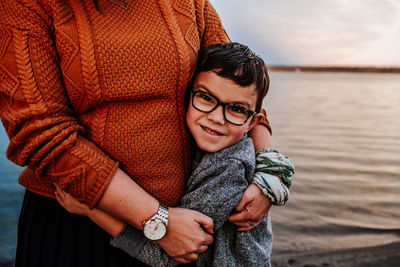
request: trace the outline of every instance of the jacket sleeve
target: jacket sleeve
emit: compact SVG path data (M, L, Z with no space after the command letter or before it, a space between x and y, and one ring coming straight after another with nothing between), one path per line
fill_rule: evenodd
M25 5L17 1L1 1L0 8L0 117L10 140L6 154L9 159L20 166L26 166L35 171L36 176L49 178L53 181L62 184L65 190L69 191L72 195L91 207L95 206L108 184L117 168L118 164L109 157L93 143L83 137L84 129L79 123L70 106L64 87L53 36L53 26L49 16L40 5L32 1L25 1Z

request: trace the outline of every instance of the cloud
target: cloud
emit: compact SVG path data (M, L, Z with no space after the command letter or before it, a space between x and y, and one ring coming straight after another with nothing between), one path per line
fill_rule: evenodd
M269 0L254 0L249 3L242 0L230 0L228 6L226 1L214 0L213 3L220 15L226 28L232 39L248 44L255 50L273 64L341 64L356 65L360 64L373 65L400 65L400 54L397 49L400 45L400 2L396 0L284 0L277 1Z

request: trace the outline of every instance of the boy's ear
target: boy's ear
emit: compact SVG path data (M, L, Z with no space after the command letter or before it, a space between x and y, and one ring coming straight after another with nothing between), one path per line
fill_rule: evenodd
M247 129L247 133L249 131L255 126L263 119L264 115L261 113L255 113L253 117Z

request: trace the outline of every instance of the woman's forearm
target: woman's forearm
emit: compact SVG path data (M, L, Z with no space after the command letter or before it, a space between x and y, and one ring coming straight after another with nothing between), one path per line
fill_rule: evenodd
M256 125L248 134L250 138L252 138L254 144L255 150L256 151L257 151L263 148L273 148L272 139L271 135L267 128L265 126L261 125Z
M193 210L178 208L169 208L168 225L167 234L157 242L165 252L176 260L182 263L186 263L196 259L198 251L205 251L208 245L213 242L212 232L213 226L213 220L205 215ZM147 220L153 216L157 211L159 206L159 202L144 190L127 175L122 170L118 169L99 202L97 207L101 210L129 224L141 229L143 221Z
M90 219L100 227L110 234L110 235L114 237L119 233L120 233L125 226L125 223L100 210L98 209L93 209L89 211L88 216Z
M140 229L142 226L142 222L152 217L157 211L159 206L159 202L143 189L126 174L122 170L118 169L115 174L110 183L99 202L97 208L119 219Z

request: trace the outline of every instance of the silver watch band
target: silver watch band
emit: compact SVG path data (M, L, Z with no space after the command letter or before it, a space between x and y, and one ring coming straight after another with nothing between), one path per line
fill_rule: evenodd
M168 223L168 207L164 206L165 205L160 204L158 210L155 215L151 218L150 219L150 220L157 219L161 220L162 222L166 224L167 227Z

